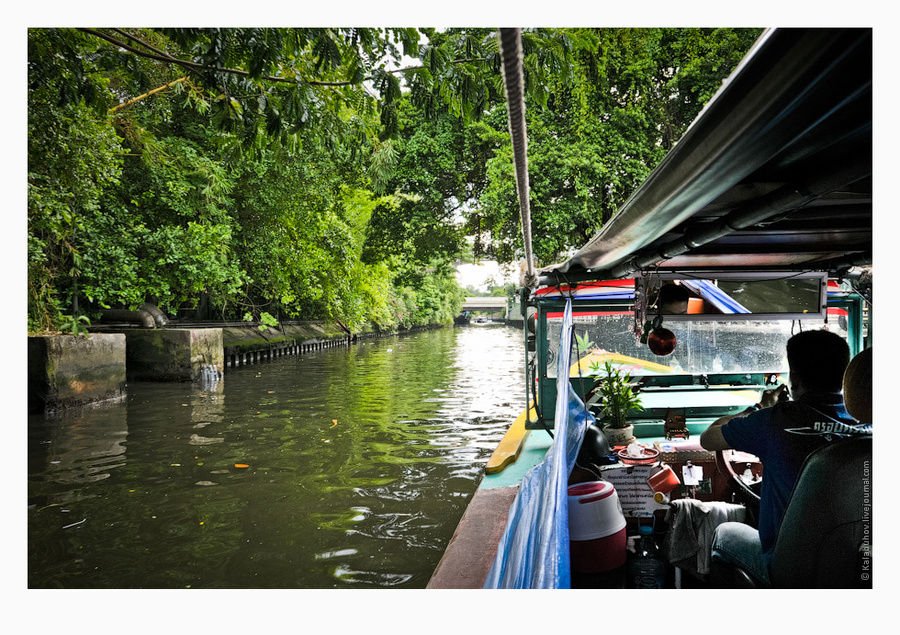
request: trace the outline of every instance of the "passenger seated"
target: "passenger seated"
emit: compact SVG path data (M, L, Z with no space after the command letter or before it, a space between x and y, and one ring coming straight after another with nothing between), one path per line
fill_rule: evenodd
M856 435L828 444L812 453L806 460L782 521L769 570L772 586L779 588L808 588L863 589L872 588L872 528L871 490L872 436ZM871 351L854 357L844 375L844 399L850 413L867 423L871 418Z
M760 402L743 413L719 418L701 436L701 445L708 450L715 451L733 448L758 456L764 465L758 530L741 523L724 523L718 527L713 541L712 556L713 568L736 565L752 576L758 586L769 586L769 567L780 524L806 457L816 449L839 437L871 432L871 425L860 425L847 411L841 394L844 372L849 362L849 348L841 337L824 330L800 332L787 342L787 355L790 372L789 379L793 402L784 386L764 391Z

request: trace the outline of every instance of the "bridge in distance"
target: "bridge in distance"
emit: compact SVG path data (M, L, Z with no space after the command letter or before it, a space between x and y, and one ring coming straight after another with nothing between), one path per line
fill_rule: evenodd
M505 317L507 309L507 297L466 297L461 309L464 312L480 311L493 312L503 312Z

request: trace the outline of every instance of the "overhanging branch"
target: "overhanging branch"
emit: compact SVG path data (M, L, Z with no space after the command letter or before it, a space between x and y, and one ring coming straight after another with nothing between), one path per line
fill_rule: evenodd
M140 95L109 109L109 113L112 114L128 107L152 95L160 92L180 82L187 80L187 76L183 76L164 85Z
M177 65L194 72L205 71L211 71L239 75L249 77L250 72L240 69L204 65L171 56L138 38L119 29L110 29L126 38L148 49L148 51L140 50L114 37L95 29L79 28L79 30L104 40L135 54L149 59ZM349 81L325 81L267 75L260 78L268 81L288 83L295 83L299 82L311 85L333 87L350 86L374 79L371 75L366 76L357 82ZM450 61L450 65L478 62L489 62L489 58L461 58ZM390 74L403 73L409 71L423 69L423 65L418 65L384 71Z

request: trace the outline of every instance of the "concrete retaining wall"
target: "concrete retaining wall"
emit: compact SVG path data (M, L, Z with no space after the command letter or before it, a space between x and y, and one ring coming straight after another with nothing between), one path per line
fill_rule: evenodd
M66 335L28 337L29 410L36 411L77 405L125 396L126 380L165 381L205 381L223 376L225 368L268 360L284 355L300 354L333 347L348 346L355 340L403 334L395 332L363 332L351 337L337 325L316 322L281 326L263 331L253 326L214 328L126 328L117 333L93 333L88 337L75 337ZM413 328L407 333L441 326Z
M28 336L28 405L31 412L74 406L123 397L126 389L126 347L125 336L121 334L92 334L86 337L75 337L70 335Z
M160 329L140 329L128 330L125 335L127 346L127 374L129 379L161 381L199 381L203 375L204 369L214 368L219 375L223 374L225 363L223 348L223 334L221 328L207 328L189 329L164 328Z
M364 331L350 336L336 324L321 322L305 322L301 324L286 324L261 331L254 326L223 327L224 352L227 368L274 359L286 355L297 355L336 347L349 346L356 340L394 336L410 332L435 328L443 328L443 324L426 327L417 327L411 330L398 331Z
M235 366L285 355L291 355L319 349L350 344L349 336L336 325L331 325L324 323L312 322L302 324L284 325L274 328L269 328L263 331L254 326L227 327L222 329L226 366Z

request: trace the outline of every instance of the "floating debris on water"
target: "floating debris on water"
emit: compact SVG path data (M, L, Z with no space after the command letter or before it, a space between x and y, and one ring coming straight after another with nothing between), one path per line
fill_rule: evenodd
M224 442L224 438L220 437L212 438L208 437L204 437L196 434L192 434L190 438L189 444L194 445L209 445Z

